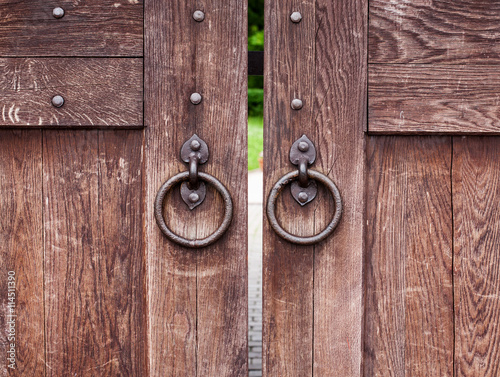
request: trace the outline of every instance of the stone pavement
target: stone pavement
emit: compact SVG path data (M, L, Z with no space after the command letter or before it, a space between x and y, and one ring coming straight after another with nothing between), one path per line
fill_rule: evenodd
M249 263L249 377L262 376L262 221L263 211L262 207L263 197L263 173L259 170L248 171L248 181L249 203L248 214L249 222L248 226L249 236L248 240L249 248L248 265Z

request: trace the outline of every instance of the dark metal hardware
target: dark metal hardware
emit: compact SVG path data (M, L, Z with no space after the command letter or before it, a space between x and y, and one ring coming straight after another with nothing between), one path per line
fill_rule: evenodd
M307 171L307 167L315 162L316 156L316 150L314 144L304 135L294 142L290 150L290 160L292 164L299 167L298 182L293 182L291 186L291 193L295 200L302 206L303 206L314 200L317 194L317 184L313 181L309 181Z
M248 54L248 75L261 76L264 74L264 52L262 51L249 51Z
M304 135L294 143L290 151L290 160L294 165L298 165L299 169L291 172L280 178L271 191L269 195L267 206L267 215L271 226L276 233L284 239L290 242L301 245L313 245L325 239L334 231L340 220L342 213L342 201L339 190L333 182L325 175L319 172L313 170L307 169L307 166L315 162L316 155L316 151L313 143ZM331 221L325 229L316 235L307 237L301 237L290 234L282 228L277 219L275 213L276 200L281 192L287 185L291 183L291 193L295 200L302 206L310 202L316 197L317 191L316 181L323 184L330 192L334 198L335 206L335 212Z
M59 108L63 106L64 104L64 98L62 96L58 95L57 95L53 97L51 101L53 106Z
M182 172L171 178L162 185L156 197L154 210L156 221L161 231L172 241L186 247L195 248L201 248L210 245L219 239L226 231L229 227L232 220L233 212L233 206L231 196L229 192L221 182L211 175L198 171L198 166L208 161L209 153L207 144L195 134L189 140L185 142L181 149L181 160L189 164L189 171ZM163 202L169 190L181 182L180 190L182 199L186 204L192 210L202 203L206 196L206 183L212 184L217 190L223 198L225 205L225 214L221 225L213 234L203 239L198 239L192 240L186 239L172 232L166 225L163 215Z

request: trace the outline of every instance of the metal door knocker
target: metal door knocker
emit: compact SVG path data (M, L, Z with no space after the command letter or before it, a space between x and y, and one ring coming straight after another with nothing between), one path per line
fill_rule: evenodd
M298 170L291 172L280 178L271 191L269 195L267 206L267 215L271 226L278 235L289 242L301 245L313 245L325 239L334 231L340 220L342 213L342 200L338 189L334 183L325 175L317 171L308 169L308 165L313 164L316 158L316 152L314 144L304 135L293 143L290 152L290 160L292 164L298 166ZM335 204L335 212L331 221L323 231L313 236L301 237L293 235L284 230L279 223L275 215L275 209L276 201L281 191L291 182L291 195L302 207L314 200L317 194L317 188L316 181L321 183L329 190L333 197Z
M226 232L229 227L232 220L233 212L233 206L230 193L222 183L212 175L198 171L198 166L208 161L209 153L207 144L195 134L189 140L185 142L181 149L181 158L185 163L189 164L189 171L179 173L164 183L159 190L156 197L154 211L157 224L166 237L172 241L183 246L191 248L202 248L214 243ZM192 240L184 238L176 234L169 229L166 224L163 215L163 208L164 200L168 191L181 182L180 190L182 199L191 210L197 207L204 201L206 194L206 189L205 182L213 185L223 198L225 206L225 216L219 228L209 236L203 239L196 239Z

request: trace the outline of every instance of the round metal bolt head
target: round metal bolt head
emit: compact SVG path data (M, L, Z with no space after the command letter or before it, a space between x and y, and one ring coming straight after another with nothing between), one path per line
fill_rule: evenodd
M195 151L198 151L200 149L201 145L199 141L195 140L193 140L190 144L191 149Z
M200 198L198 194L196 193L191 193L189 196L189 201L193 203L194 203L198 202Z
M299 99L293 99L293 101L291 103L291 108L295 110L300 110L303 106L303 102Z
M298 149L302 152L307 152L309 149L309 144L307 142L303 141L298 144Z
M57 7L53 9L53 17L57 19L59 19L63 17L65 13L63 9L61 7Z
M193 19L198 22L202 22L204 20L205 16L204 12L199 10L198 10L193 13Z
M291 21L294 23L298 23L302 20L302 16L300 12L293 12L290 17Z
M305 203L308 199L309 198L307 193L305 192L301 192L298 194L298 198L300 202Z
M51 102L53 106L59 108L63 106L64 102L63 96L57 95L53 97Z
M201 94L197 93L193 93L190 97L191 104L192 103L196 105L202 102L202 98Z

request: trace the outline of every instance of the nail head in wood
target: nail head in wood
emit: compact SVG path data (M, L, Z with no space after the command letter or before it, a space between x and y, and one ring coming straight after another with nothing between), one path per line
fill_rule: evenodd
M291 103L291 108L295 110L300 110L303 106L303 102L299 99L293 99Z
M198 151L200 149L201 145L199 141L197 140L192 140L190 146L193 151Z
M64 98L62 96L58 95L57 95L53 97L51 102L54 107L59 108L63 106L64 104Z
M194 104L196 105L202 102L202 98L201 94L197 93L193 93L190 97L190 101Z
M302 20L302 16L300 12L293 12L290 17L291 21L294 23L298 23Z
M191 193L189 196L189 200L191 203L195 203L199 201L200 197L197 193Z
M303 152L307 152L309 149L309 144L307 142L303 141L301 141L298 146L298 149Z
M65 13L63 9L61 7L57 7L53 9L53 17L57 19L59 19L63 17Z
M193 13L193 19L198 22L202 22L204 20L205 16L204 12L199 10L198 10Z
M300 202L305 203L309 198L307 193L305 192L301 192L298 194L298 198Z

